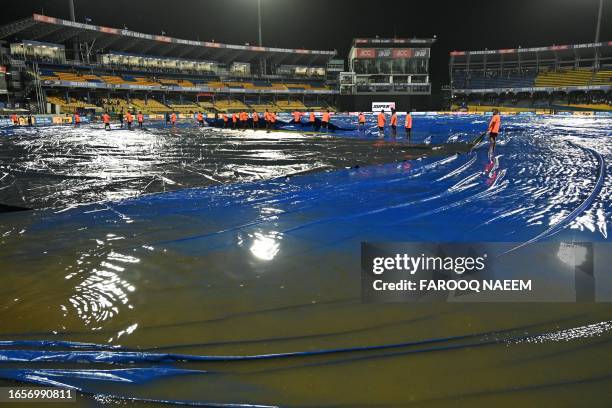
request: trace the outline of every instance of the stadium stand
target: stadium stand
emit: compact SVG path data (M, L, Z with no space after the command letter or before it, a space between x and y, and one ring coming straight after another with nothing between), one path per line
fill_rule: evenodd
M86 109L94 107L95 105L79 99L71 98L69 102L59 96L49 95L47 98L48 103L54 104L60 107L60 113L72 113L78 109Z
M593 85L600 84L608 84L612 83L612 69L608 70L602 70L595 72L592 82Z
M188 114L189 113L194 113L203 109L196 103L182 102L176 102L170 101L169 103L168 101L168 106L171 110L176 112Z
M540 73L535 79L535 87L554 87L587 86L591 84L593 77L593 69L577 69L575 70L565 70L551 71Z
M139 110L146 113L165 113L173 111L171 108L163 104L152 98L145 100L139 99L133 99L132 102L134 106Z
M340 93L327 85L326 65L337 53L332 51L260 47L193 41L167 37L160 41L159 36L86 24L75 25L67 20L35 14L28 18L0 27L0 46L10 58L9 65L19 66L32 83L24 82L23 87L30 94L16 95L15 100L21 98L39 101L38 111L46 111L45 99L50 95L62 95L58 98L46 99L49 104L67 108L77 107L59 103L69 97L79 100L98 101L98 106L117 112L134 109L152 113L164 113L171 110L187 113L199 110L228 112L255 109L286 110L305 109L304 100L309 97L324 97L332 101ZM97 40L89 45L88 56L72 55L72 40L86 37L94 34ZM133 54L134 38L147 54ZM199 55L206 59L184 59L183 55ZM214 95L202 101L197 100L201 94ZM44 47L39 50L24 52L24 48ZM23 39L34 37L38 40L32 42Z
M215 109L220 112L234 112L250 110L250 107L244 103L236 99L231 98L227 99L223 99L216 100L214 104Z
M493 107L502 107L507 110L558 109L570 109L607 110L612 84L612 42L602 42L600 43L529 48L476 51L454 51L450 53L451 91L452 108L478 111L489 110Z
M126 100L119 98L104 98L102 101L102 106L106 111L116 113L125 112L133 110L134 106Z
M293 111L297 110L300 111L304 111L308 109L306 107L301 101L293 99L289 99L291 100L277 100L276 104L279 110L288 111Z

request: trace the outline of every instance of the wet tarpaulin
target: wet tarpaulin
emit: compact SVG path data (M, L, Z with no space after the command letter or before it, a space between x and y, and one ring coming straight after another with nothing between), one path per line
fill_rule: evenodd
M108 133L94 125L88 128L55 127L20 129L0 137L0 195L1 213L26 208L62 207L94 202L132 198L144 194L194 187L260 180L342 168L399 161L433 155L446 155L469 150L468 143L453 143L437 146L423 144L409 144L404 140L376 140L357 133L357 137L333 137L322 134L315 135L296 132L235 131L188 127L172 129L155 127L144 131L130 131L118 128Z
M504 118L504 131L492 156L484 145L466 154L303 174L298 177L271 177L199 188L179 188L166 193L73 208L20 212L1 217L0 246L0 317L3 340L20 340L0 343L8 379L31 374L54 380L64 373L62 380L91 392L128 398L299 406L396 406L450 404L462 399L468 405L487 405L493 396L501 406L527 401L537 405L596 405L610 398L610 307L604 304L462 304L450 303L431 304L363 303L360 298L360 242L407 241L496 241L529 242L533 240L608 241L612 153L609 138L610 123L589 118ZM447 142L454 132L477 135L487 126L482 118L420 119L419 125L429 130L413 136L420 144L433 133L432 145ZM82 370L94 370L112 377L137 376L138 371L104 372L117 369L162 367L203 371L198 374L166 375L145 382L101 381L82 378ZM138 132L112 131L113 143L119 145ZM359 138L373 147L394 145L368 136ZM273 131L269 144L284 142ZM175 139L194 130L176 129ZM516 334L499 333L505 328L520 328ZM482 336L459 339L475 332Z

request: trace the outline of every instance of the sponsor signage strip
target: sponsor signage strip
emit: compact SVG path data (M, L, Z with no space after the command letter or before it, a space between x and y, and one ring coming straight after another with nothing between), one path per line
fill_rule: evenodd
M81 82L71 81L49 80L42 80L42 86L54 86L78 88L120 89L139 90L153 90L164 91L187 92L239 93L253 93L257 94L261 93L292 94L337 94L338 90L324 89L316 90L294 89L283 90L271 89L267 90L236 88L227 88L199 87L155 86L131 84L111 84L95 82Z
M497 88L475 89L453 89L453 92L458 93L485 93L492 92L490 93L499 92L533 92L570 91L578 91L582 90L586 91L593 90L608 90L612 89L612 86L608 85L594 85L590 86L579 86L557 87L532 87L510 88Z
M486 50L472 51L454 51L450 52L451 56L480 55L499 54L520 53L529 52L552 51L575 49L580 49L600 47L607 47L612 46L612 41L608 41L606 42L591 43L570 45L556 45L544 47L523 48L513 49Z
M328 55L332 56L337 54L336 51L313 50L280 48L225 44L181 39L160 35L154 35L136 32L134 31L93 25L70 21L58 18L50 17L37 14L33 14L33 19L38 22L78 28L86 30L96 31L104 33L144 39L161 42L197 46L212 48L220 48L261 52L295 53L317 55Z

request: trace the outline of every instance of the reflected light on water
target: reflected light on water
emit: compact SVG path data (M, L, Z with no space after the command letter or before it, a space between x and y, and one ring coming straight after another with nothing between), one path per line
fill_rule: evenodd
M273 259L280 251L280 242L279 242L282 237L280 233L272 231L267 234L257 233L253 235L255 239L254 240L250 248L251 253L257 258L262 260L269 261Z
M87 324L98 324L108 320L119 314L121 306L133 310L133 306L129 302L128 294L136 290L135 286L127 280L125 276L130 265L139 263L140 259L133 256L123 254L106 247L112 245L110 241L124 238L108 234L105 240L96 240L97 248L91 251L82 254L77 261L78 271L69 274L64 278L69 279L77 277L85 277L74 286L74 293L69 299L70 304L76 309L78 316ZM135 328L131 330L126 329L125 334L131 333ZM93 267L94 262L99 259L97 266Z

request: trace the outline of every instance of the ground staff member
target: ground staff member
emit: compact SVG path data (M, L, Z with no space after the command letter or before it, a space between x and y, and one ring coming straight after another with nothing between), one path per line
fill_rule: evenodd
M258 115L257 111L253 111L252 116L252 128L255 129L259 128L259 113Z
M386 121L386 116L385 118L384 110L381 110L377 117L377 124L379 131L379 137L384 137L384 129Z
M270 116L271 116L267 108L264 113L265 129L268 130L269 130L270 126L270 120L271 120Z
M171 121L172 127L176 127L175 126L177 120L177 116L176 113L173 112L170 117Z
M144 116L140 110L137 115L138 126L140 130L141 129L143 128Z
M488 128L489 136L489 140L492 147L494 150L496 143L496 139L500 130L501 120L499 112L496 108L493 111L493 115L490 121Z
M394 108L391 111L391 118L390 123L392 131L392 136L395 137L397 136L397 114Z
M270 118L270 126L271 128L275 128L275 124L277 119L276 114L275 112L271 112L269 116Z
M301 122L302 113L298 111L294 111L296 112L293 112L294 123L296 124L300 124Z
M313 132L315 130L315 126L316 120L314 111L311 111L309 115L309 122L311 126Z
M81 119L79 114L75 110L74 117L74 121L75 127L79 127L81 122Z
M228 116L224 113L222 114L223 124L223 128L226 128L227 126L228 120L229 120Z
M322 127L325 131L326 133L328 130L328 128L330 120L330 112L329 110L325 110L327 111L323 113L322 120Z
M110 125L110 116L107 111L102 115L102 119L104 124L104 129L108 131L110 131L111 130Z
M204 125L204 120L203 115L199 110L197 113L197 120L200 127L203 127Z
M409 111L408 111L406 115L405 122L405 129L408 140L410 141L411 136L412 124L412 117Z
M358 116L358 126L359 130L364 130L365 126L366 119L364 114L361 111Z
M128 130L132 130L133 117L130 111L127 111L126 115L126 119L128 128Z

